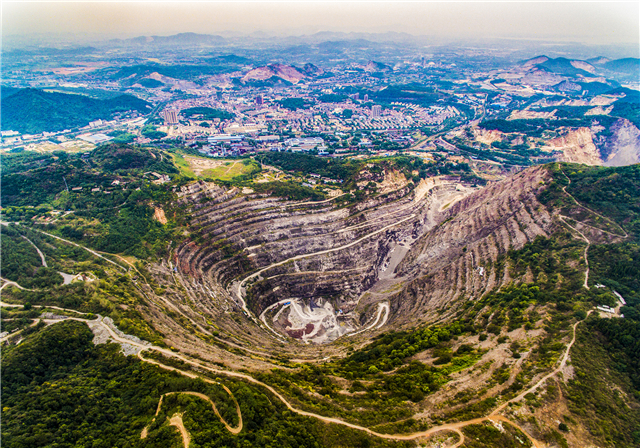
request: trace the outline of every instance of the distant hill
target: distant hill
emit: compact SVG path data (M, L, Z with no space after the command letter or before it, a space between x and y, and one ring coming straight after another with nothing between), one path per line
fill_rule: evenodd
M123 67L111 76L115 79L131 78L129 84L132 84L155 73L159 74L166 77L183 80L193 80L203 76L209 76L224 73L229 73L237 70L237 66L224 65L171 65L149 64L138 65Z
M164 85L164 83L158 80L150 78L146 78L139 80L137 83L147 88L156 88L160 87Z
M550 58L546 56L542 55L521 62L520 64L525 67L529 68L530 67L536 66L549 60Z
M596 67L588 62L580 60L572 60L562 57L553 59L543 55L521 62L521 65L525 68L536 68L557 74L574 77L580 75L587 77L593 77L597 71Z
M135 111L145 113L149 111L150 104L145 101L130 95L122 95L111 99L101 100L82 95L53 92L47 92L32 88L22 89L2 99L1 109L3 130L14 130L22 133L33 134L45 131L52 132L85 126L91 121L99 119L110 119L116 112Z
M172 163L165 158L161 158L158 152L147 149L136 148L126 144L108 144L99 146L91 152L91 163L108 173L119 173L137 170L153 171L161 173L177 173L178 171Z
M192 33L181 33L176 35L164 36L141 36L134 38L122 40L120 39L115 39L111 41L113 43L127 45L152 46L199 45L213 45L226 42L223 36Z
M274 78L279 78L291 83L295 84L306 77L306 75L302 73L295 68L294 67L282 64L269 64L271 65L256 68L246 73L242 80L243 82L254 81L265 81Z
M369 61L369 62L364 68L366 71L371 72L384 72L392 70L393 69L389 66L383 63L374 61Z
M607 63L611 61L610 59L602 56L598 56L600 57L591 58L586 60L586 62L588 62L591 64L597 65L601 65Z
M594 72L597 70L589 63L582 61L571 60L564 58L557 58L555 59L549 59L546 61L537 65L538 67L553 73L555 73L567 76L574 76L581 75L587 77L592 77Z
M190 118L196 116L201 119L208 120L218 119L223 120L231 119L235 117L235 115L226 111L218 109L207 107L192 107L180 111L180 114L186 118Z
M636 58L626 58L622 59L619 59L606 62L603 66L607 69L612 71L626 74L630 75L634 75L640 76L640 59Z
M16 93L21 89L19 88L12 87L6 86L2 86L0 89L0 97L3 99Z
M325 72L322 68L318 67L313 64L309 63L308 63L304 65L302 69L297 69L306 75L311 77L323 75Z
M614 81L609 82L611 83L591 82L582 82L576 83L579 85L590 95L596 95L609 93L620 85Z

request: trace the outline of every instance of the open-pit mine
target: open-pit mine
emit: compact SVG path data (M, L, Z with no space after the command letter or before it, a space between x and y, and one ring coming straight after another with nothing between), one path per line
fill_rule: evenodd
M293 354L314 353L307 347L390 327L396 328L436 319L447 308L455 309L459 298L475 299L490 289L509 281L508 273L494 271L489 265L511 247L518 248L539 235L547 235L552 226L552 219L535 198L549 176L543 168L534 168L484 188L464 184L454 177L442 176L405 184L400 189L351 205L338 202L339 197L321 201L293 201L262 194L243 194L239 188L226 188L202 181L183 186L178 192L178 201L189 217L189 236L172 251L170 258L152 268L166 289L160 305L178 313L201 333L213 334L244 350L275 349ZM192 344L205 345L194 338ZM178 335L176 345L184 343Z

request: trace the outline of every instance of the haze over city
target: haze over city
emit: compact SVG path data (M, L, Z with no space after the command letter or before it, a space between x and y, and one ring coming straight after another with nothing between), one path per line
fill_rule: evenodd
M245 34L260 32L282 35L312 34L320 31L361 32L375 33L392 32L451 38L513 38L570 40L604 44L637 42L639 33L639 2L566 2L562 3L468 2L236 2L71 2L2 2L2 36L49 33L100 35L127 37L138 35L165 35L186 32L213 34Z

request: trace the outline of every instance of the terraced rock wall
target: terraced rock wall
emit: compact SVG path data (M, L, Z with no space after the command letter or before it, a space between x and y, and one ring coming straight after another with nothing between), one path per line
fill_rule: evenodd
M551 179L545 167L534 167L526 170L503 181L492 184L464 198L452 206L443 214L441 223L428 232L417 241L398 268L399 274L411 279L392 302L392 314L397 321L407 321L406 316L435 316L435 311L462 298L469 300L477 299L485 292L510 280L507 272L497 272L493 267L498 257L512 248L518 249L539 235L549 235L556 224L549 211L537 201L537 196Z
M343 306L354 303L358 296L375 282L379 265L389 250L389 243L398 238L402 232L418 234L424 226L424 218L419 210L427 201L418 204L414 203L410 187L346 208L335 208L332 202L294 202L261 195L242 195L237 191L227 191L214 185L202 182L183 189L180 199L191 206L190 238L176 252L174 260L182 274L202 282L227 287L235 280L283 261L291 261L270 268L247 286L247 303L256 316L266 307L278 300L288 297L323 297ZM399 222L397 229L392 225Z

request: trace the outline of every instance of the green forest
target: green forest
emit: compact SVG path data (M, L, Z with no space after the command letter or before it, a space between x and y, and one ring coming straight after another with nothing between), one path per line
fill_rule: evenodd
M99 119L110 119L117 113L122 113L132 111L142 114L148 113L151 106L145 101L130 95L122 95L112 98L102 100L83 95L54 92L48 92L32 88L21 89L3 98L1 108L3 129L16 131L26 134L36 134L44 131L53 132L69 129L75 129L86 125L90 122Z
M229 112L223 110L206 107L192 107L180 111L180 114L186 118L190 118L195 116L199 119L208 120L212 120L216 119L225 120L231 119L235 117L235 115Z
M47 225L46 229L59 235L109 253L122 253L142 258L163 253L175 227L175 223L164 225L155 220L153 204L169 204L173 196L170 186L151 183L157 178L151 172L173 175L175 179L179 172L170 159L154 149L143 149L124 144L109 144L98 147L86 156L59 152L43 155L27 152L2 157L3 183L2 193L3 213L7 220L28 222L37 215L43 216L53 209L63 210L68 212L57 220L58 226ZM81 187L81 191L73 191L77 187Z
M325 446L376 447L401 447L410 445L381 440L337 425L329 425L289 412L278 400L265 390L239 381L219 380L231 390L241 409L244 429L238 436L229 433L205 401L186 395L174 395L166 398L160 413L151 426L160 397L167 392L194 391L202 393L211 398L226 421L233 423L237 420L234 403L221 387L164 370L133 357L119 354L119 346L112 344L93 346L93 335L84 323L69 321L40 330L24 343L2 352L3 445L7 447L46 446L68 447L89 446L100 448L125 447L180 447L183 443L176 428L169 426L167 420L176 413L183 413L184 423L192 438L192 446L207 447L246 447L319 448ZM150 425L147 437L141 440L141 432L146 425Z

